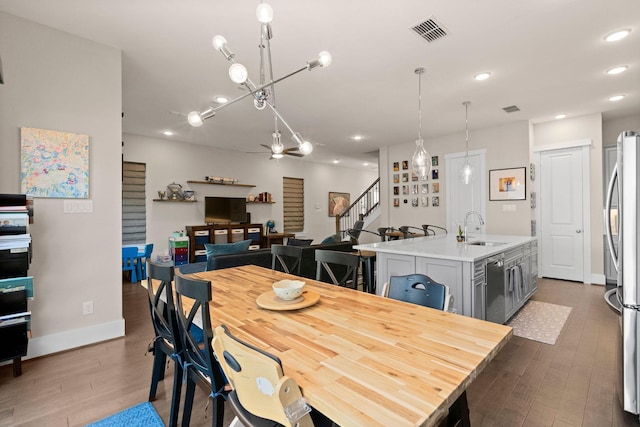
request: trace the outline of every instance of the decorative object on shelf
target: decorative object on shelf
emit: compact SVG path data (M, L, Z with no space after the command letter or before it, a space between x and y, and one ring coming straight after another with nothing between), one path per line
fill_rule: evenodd
M221 177L213 176L205 176L205 181L213 183L226 184L234 184L238 182L238 180L234 178Z
M512 168L492 170L489 171L489 201L512 200L526 200L526 167Z
M531 209L535 209L536 207L536 192L531 192L530 195L530 203Z
M266 231L270 234L275 233L275 223L273 220L269 219L270 220L267 220L265 224L268 230Z
M267 203L271 203L272 201L272 197L271 193L267 192L260 192L258 196L258 202Z
M158 191L158 196L159 200L165 200L166 198L166 191Z
M21 193L30 195L37 198L89 198L89 136L67 132L21 127Z
M187 190L183 191L184 200L187 201L196 201L195 195L195 191L190 190Z
M183 194L182 187L181 185L174 182L174 183L169 184L167 187L167 198L170 200L183 200L184 198Z
M350 206L350 193L329 192L328 203L328 211L329 217L334 217L343 214L346 209Z
M462 103L465 107L465 142L466 152L463 164L460 170L460 179L463 184L468 185L475 179L474 174L474 169L471 164L469 160L469 142L468 119L468 107L471 101L466 101Z
M253 194L249 194L248 197L248 202L254 202L256 198L257 197Z
M302 139L301 135L293 130L289 124L285 121L275 106L275 84L304 70L312 70L316 68L330 66L332 58L327 51L321 51L317 58L309 61L302 67L284 76L274 80L272 69L270 42L272 35L271 22L273 18L273 9L266 3L259 3L256 13L261 26L259 47L260 51L260 80L258 86L248 78L248 72L245 66L235 61L235 55L229 47L225 38L217 34L212 41L214 47L232 64L229 68L229 77L235 83L243 85L249 92L235 99L216 107L209 106L201 111L193 111L188 114L188 123L195 127L201 126L205 120L214 116L217 111L251 95L254 99L254 104L257 109L261 110L268 106L274 115L276 125L272 150L273 154L281 154L285 147L280 142L277 124L279 119L290 132L292 140L296 143L301 154L306 156L312 152L313 148L311 143ZM266 82L266 75L271 80Z
M424 147L424 141L421 136L422 124L421 92L421 77L425 70L424 68L418 68L414 70L418 77L419 82L418 89L418 120L419 124L418 133L418 138L416 141L416 149L411 159L411 165L413 170L420 176L427 175L431 167L431 156ZM404 167L404 161L403 163L403 169Z

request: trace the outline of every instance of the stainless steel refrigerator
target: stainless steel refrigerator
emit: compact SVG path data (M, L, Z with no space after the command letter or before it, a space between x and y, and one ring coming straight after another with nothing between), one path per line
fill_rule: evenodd
M609 182L605 213L605 229L612 258L617 271L617 287L605 293L605 300L619 316L619 327L617 331L617 366L619 382L617 392L624 410L636 414L640 414L640 230L638 223L640 216L640 200L638 187L640 180L640 131L625 131L617 139L617 162ZM613 193L617 191L618 197L617 215L618 235L618 247L616 252L613 242L612 231L616 215L612 207Z

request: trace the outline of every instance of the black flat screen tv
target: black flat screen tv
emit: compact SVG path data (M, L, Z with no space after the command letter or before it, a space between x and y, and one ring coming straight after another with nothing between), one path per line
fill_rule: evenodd
M205 197L205 223L210 224L243 223L247 221L246 199L242 198L222 197Z

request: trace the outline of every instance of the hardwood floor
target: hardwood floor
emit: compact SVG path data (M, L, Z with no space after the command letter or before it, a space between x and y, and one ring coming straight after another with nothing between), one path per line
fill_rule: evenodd
M533 299L573 307L570 317L556 344L551 346L515 336L475 380L468 391L472 426L638 426L638 418L625 413L620 409L614 393L614 337L616 318L603 301L604 287L544 279L539 281L539 289ZM0 367L0 426L81 426L147 400L151 374L152 354L144 354L153 335L144 288L136 284L123 283L123 306L127 337L23 362L23 376L13 379L11 365ZM167 369L166 380L160 383L157 398L153 403L163 419L168 420L171 391L171 369ZM206 394L199 389L193 411L191 426L210 426L210 416L206 417ZM226 419L230 422L232 415L229 409Z

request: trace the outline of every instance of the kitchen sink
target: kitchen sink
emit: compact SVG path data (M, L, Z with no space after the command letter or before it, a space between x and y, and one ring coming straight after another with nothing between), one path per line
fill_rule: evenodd
M467 245L484 246L498 246L506 244L503 242L499 242L481 241L474 241L476 242L471 242L467 243Z

